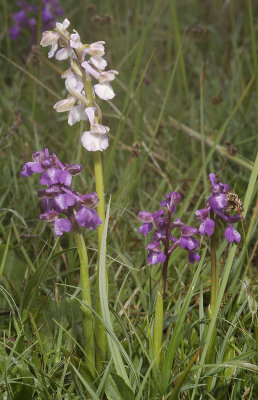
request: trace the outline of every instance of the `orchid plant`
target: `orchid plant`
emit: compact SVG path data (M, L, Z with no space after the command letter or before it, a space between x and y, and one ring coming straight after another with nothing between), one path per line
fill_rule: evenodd
M61 76L65 81L65 86L68 93L67 98L59 101L54 105L54 109L58 112L68 112L68 124L71 126L80 121L87 122L87 127L83 133L81 139L82 146L87 150L93 153L94 168L96 185L96 190L99 201L97 208L98 214L103 223L98 226L98 256L100 256L100 251L102 242L103 228L105 220L104 191L101 152L105 150L109 145L108 138L109 127L102 124L102 113L96 98L106 101L113 99L115 95L110 82L114 80L118 72L114 70L106 70L107 62L103 57L105 53L104 41L100 41L89 44L83 44L79 34L75 29L71 34L68 30L71 22L66 18L62 23L58 22L53 30L43 32L40 44L44 47L52 46L51 47L47 57L51 58L55 57L58 61L69 60L69 67ZM96 354L96 367L98 371L102 371L103 365L102 361L106 356L106 350L107 344L105 328L101 321L97 318L95 322L96 338L96 346L98 350ZM97 313L101 318L102 314L99 293L99 260L98 260L96 289L97 293L96 308Z
M27 178L34 173L40 174L40 184L46 188L38 190L38 198L43 200L43 208L44 212L40 215L40 219L44 221L53 223L54 232L56 236L62 236L64 232L68 232L73 231L80 259L80 274L82 293L82 298L85 304L81 306L83 314L83 330L85 347L87 350L87 358L86 363L89 371L94 377L95 369L95 351L93 331L93 317L90 307L92 306L91 299L87 250L85 244L80 228L83 227L93 230L101 225L102 221L94 209L99 201L97 194L94 192L83 195L76 191L71 189L72 180L73 176L80 174L82 169L81 164L69 164L60 161L56 154L50 154L48 148L33 153L32 157L32 161L25 163L20 176Z
M153 356L156 361L155 365L157 370L159 369L161 355L163 332L164 301L166 288L168 263L171 255L177 247L180 247L188 252L188 259L192 264L196 261L200 261L200 257L196 250L200 248L200 242L195 236L198 232L197 228L186 225L177 217L174 221L172 218L176 211L176 207L181 201L181 195L177 192L173 191L165 195L165 199L159 205L163 208L154 212L140 211L137 218L143 223L139 228L139 233L145 236L154 229L153 241L149 242L146 248L148 251L147 262L152 265L162 264L162 277L160 283L160 287L157 292L155 307L153 329ZM175 233L176 231L180 233Z
M195 213L196 218L200 220L199 233L203 236L208 235L211 239L211 288L210 315L212 316L215 309L218 292L219 283L217 267L216 248L216 227L219 221L228 224L223 234L228 243L239 243L241 239L241 235L236 229L233 224L243 219L242 213L243 209L242 203L237 194L231 191L229 185L218 181L214 173L210 173L209 178L211 185L211 194L208 199L205 208L197 210ZM214 329L213 333L207 354L206 361L210 363L214 362L214 349L216 342L216 329ZM208 388L212 381L208 380Z

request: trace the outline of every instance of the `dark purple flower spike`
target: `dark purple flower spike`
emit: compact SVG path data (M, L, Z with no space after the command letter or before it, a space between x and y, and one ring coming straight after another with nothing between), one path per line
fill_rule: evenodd
M143 223L139 228L139 233L145 236L154 229L153 241L147 245L148 254L147 257L148 264L157 265L160 261L163 265L162 269L163 285L163 296L165 291L168 261L171 254L178 247L180 247L188 252L189 261L192 263L199 261L200 257L196 252L200 245L199 241L194 236L198 231L198 229L184 224L178 217L173 223L172 220L172 214L175 214L177 204L181 202L181 197L179 193L175 192L170 193L165 195L165 199L160 204L163 209L154 212L140 211L137 217ZM173 236L175 230L180 232L179 239Z
M78 164L72 164L62 163L55 154L50 155L48 149L37 151L32 156L32 161L25 164L20 176L28 177L35 173L41 174L40 180L40 184L47 187L38 191L38 198L43 200L44 213L39 218L47 222L52 222L56 236L61 236L64 232L68 232L79 227L78 225L86 227L89 229L95 229L96 226L100 226L102 222L94 208L99 202L98 196L95 192L82 195L76 191L70 189L73 176L78 174L82 171L82 166ZM61 213L65 217L60 217Z
M22 29L25 28L30 31L33 43L36 41L36 28L39 11L39 6L32 5L24 1L18 0L17 4L20 8L20 10L13 14L14 25L10 27L9 31L9 35L12 40L18 39ZM56 23L57 18L63 15L63 11L60 5L58 0L42 0L42 11L41 15L42 21L42 31L54 28Z
M233 228L232 224L241 220L242 216L241 211L243 211L242 203L234 192L230 191L229 185L219 182L214 173L210 173L209 178L212 186L211 189L211 196L209 197L205 208L196 211L195 216L200 222L199 232L203 237L206 233L209 237L213 235L215 228L215 224L218 219L220 219L227 223L227 227L224 234L226 239L230 244L235 240L238 244L241 239L241 235ZM231 213L232 211L237 211L233 216Z

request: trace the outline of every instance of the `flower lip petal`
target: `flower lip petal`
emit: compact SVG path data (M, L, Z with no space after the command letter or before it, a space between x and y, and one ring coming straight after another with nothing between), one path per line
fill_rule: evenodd
M90 61L94 66L95 67L99 69L99 70L103 70L105 69L107 65L107 61L102 57L90 57Z
M96 226L100 226L100 225L102 222L97 213L94 209L90 209L86 207L83 207L76 213L75 218L76 220L79 225L86 227L92 230L94 230Z
M143 234L145 236L152 230L153 226L151 222L149 223L144 223L144 224L140 226L138 230L139 234Z
M102 99L105 100L110 100L114 98L115 96L115 94L112 87L109 83L101 83L94 85L94 89L97 96Z
M166 259L166 258L165 254L161 251L160 252L156 252L151 250L147 256L147 260L148 264L157 265L159 262L164 263Z
M199 228L199 232L203 237L205 234L205 232L208 236L212 236L212 235L214 231L215 226L215 222L211 219L207 217L207 218L202 220Z
M210 197L208 201L211 209L216 212L218 210L225 209L227 206L227 201L226 194L220 193L221 194L214 195Z
M60 236L64 233L62 232L70 232L72 228L72 224L70 220L68 219L63 218L59 218L54 221L54 228L55 234L56 236Z
M189 251L188 256L189 260L193 265L195 261L199 262L200 261L200 257L199 254L194 251Z
M38 162L29 162L24 164L23 169L21 172L21 176L23 177L27 177L31 176L33 172L36 173L42 173L43 171L43 169L40 163Z
M96 133L89 131L87 131L83 133L81 140L83 146L89 151L101 151L105 150L108 146L108 139L107 135L103 134Z
M225 233L225 238L229 243L233 243L231 242L236 241L238 243L240 242L241 238L241 236L239 232L231 225L230 225L226 228Z

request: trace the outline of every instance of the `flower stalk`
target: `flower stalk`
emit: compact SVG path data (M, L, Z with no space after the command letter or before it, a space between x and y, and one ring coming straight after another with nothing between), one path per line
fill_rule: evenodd
M99 257L101 248L103 231L104 227L105 219L104 189L102 163L100 151L94 151L93 154L94 171L95 179L96 190L99 200L97 208L98 215L101 215L102 223L98 229L98 258L96 280L96 292L97 296L96 305L96 311L99 316L102 317L102 312L101 307L99 287ZM97 318L95 322L96 327L95 328L96 336L95 334L96 348L96 368L99 373L103 368L102 363L106 356L107 343L106 334L105 328L101 321ZM86 72L82 68L82 77L85 91L87 99L89 102L89 107L93 107L93 95L91 85L91 78L86 76ZM108 279L107 273L105 278ZM95 119L98 120L97 116Z
M92 303L91 304L90 283L89 275L88 258L87 251L84 240L82 234L78 231L74 230L74 236L79 256L80 262L80 279L82 291L82 297L83 303L81 306L81 310L83 314L82 326L83 332L84 343L84 347L86 350L86 358L85 362L87 366L89 371L94 378L95 374L95 357L94 334L94 324L93 317L91 309Z

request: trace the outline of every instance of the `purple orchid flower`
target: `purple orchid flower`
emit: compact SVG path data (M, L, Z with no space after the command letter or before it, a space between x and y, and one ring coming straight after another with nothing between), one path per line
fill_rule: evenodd
M208 199L206 206L206 208L197 210L195 214L196 218L200 220L199 232L203 237L206 233L209 237L213 235L215 228L216 221L220 219L227 223L227 226L224 233L225 239L230 243L235 242L239 243L241 239L240 233L234 228L232 224L241 220L242 216L241 211L243 211L242 203L236 194L230 191L229 185L219 182L214 173L210 173L209 178L212 186L211 189L211 195ZM233 210L238 212L234 215L230 214Z
M181 200L181 195L175 191L165 195L165 199L160 204L163 209L154 212L140 211L137 217L143 223L139 228L139 233L145 236L154 229L153 241L146 246L149 251L147 258L148 263L154 265L158 264L160 262L167 266L168 260L172 253L178 246L187 251L189 256L189 261L192 263L199 261L200 257L196 252L200 245L200 242L194 236L198 231L198 229L184 224L178 217L174 222L171 221L173 213L175 215L176 206ZM178 238L173 237L172 232L177 229L180 233L180 237Z
M73 229L78 229L80 225L92 230L99 226L102 222L94 208L99 202L98 196L95 192L82 195L78 192L70 189L72 181L72 177L80 173L82 169L81 164L72 164L62 163L55 154L50 155L48 149L32 153L32 161L25 164L21 173L21 177L28 177L35 173L41 174L40 180L40 184L47 187L38 191L38 198L43 200L43 207L44 211L39 218L47 222L52 222L56 236L60 236L65 232L69 232Z

